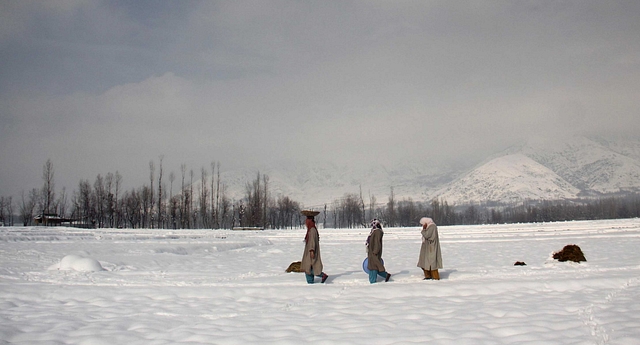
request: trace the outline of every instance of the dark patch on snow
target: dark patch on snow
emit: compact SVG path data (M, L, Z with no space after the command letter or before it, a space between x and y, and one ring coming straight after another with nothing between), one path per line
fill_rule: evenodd
M587 261L580 247L576 245L566 245L561 251L553 254L553 258L561 262L569 261L578 262Z

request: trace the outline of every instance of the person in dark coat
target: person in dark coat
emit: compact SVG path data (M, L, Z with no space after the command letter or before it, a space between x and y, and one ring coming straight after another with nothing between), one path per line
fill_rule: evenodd
M367 250L369 277L370 284L376 283L378 275L384 278L386 283L390 280L391 274L387 273L382 261L382 250L383 246L382 244L383 232L381 224L376 218L371 223L372 228L367 240Z
M304 240L305 246L301 263L301 270L305 272L307 283L312 284L314 283L314 275L321 278L321 283L325 283L328 277L328 275L323 272L323 265L320 252L319 239L319 235L315 223L314 216L320 212L310 211L303 211L302 214L307 216L306 222L307 232Z

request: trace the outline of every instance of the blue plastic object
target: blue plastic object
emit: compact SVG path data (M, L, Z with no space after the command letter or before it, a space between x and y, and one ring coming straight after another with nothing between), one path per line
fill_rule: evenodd
M365 258L362 265L363 271L368 274L369 274L370 270L368 268L368 258ZM384 266L384 261L385 260L381 259L381 262Z

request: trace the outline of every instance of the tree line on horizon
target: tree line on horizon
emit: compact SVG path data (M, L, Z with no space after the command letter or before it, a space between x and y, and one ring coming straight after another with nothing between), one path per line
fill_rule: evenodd
M226 193L226 186L220 179L220 163L212 162L209 171L202 166L198 180L193 169L187 171L186 164L181 164L178 182L175 173L171 172L168 177L168 187L161 155L157 167L154 161L149 161L149 182L140 187L124 190L122 182L123 177L117 172L104 175L98 174L92 184L89 180L80 180L77 189L70 194L63 188L58 194L55 189L53 162L48 159L43 168L43 187L30 189L28 193L23 192L17 205L19 222L24 226L34 225L34 217L49 215L63 219L73 226L92 228L152 228L175 229L203 228L218 229L238 226L251 227L271 225L279 228L294 227L294 211L300 208L299 204L287 197L268 198L268 176L258 173L256 180L246 184L246 196L238 201L231 200ZM0 224L15 225L14 215L15 205L12 197L0 197ZM179 189L174 195L174 187Z
M23 192L17 205L19 222L24 226L32 225L37 215L55 215L67 220L74 226L93 228L141 228L186 229L198 228L221 229L240 227L282 229L303 227L304 217L300 213L304 205L286 196L273 197L269 190L269 177L258 172L255 179L246 183L244 196L239 200L233 200L226 195L226 186L220 178L220 163L211 162L210 171L201 167L199 180L192 169L188 171L185 163L180 166L180 181L172 171L169 175L169 188L164 174L163 157L159 156L157 169L154 161L149 161L149 184L123 191L122 176L117 172L97 175L93 183L82 179L78 184L78 189L69 194L64 188L57 194L55 187L53 163L49 159L43 166L43 186ZM417 226L420 217L429 216L439 225L460 225L539 222L625 218L640 217L640 196L636 194L567 201L527 201L510 205L474 205L458 206L449 204L446 200L415 201L410 198L396 199L392 186L386 203L378 203L375 195L369 195L366 203L361 193L347 193L341 198L320 206L317 222L326 228L350 228L367 227L369 219L378 218L385 227L400 227ZM0 197L0 225L14 225L14 199L10 197ZM174 194L174 182L179 190Z
M411 198L396 200L392 187L387 202L382 204L376 203L375 197L371 196L368 206L364 201L361 194L346 194L339 200L334 201L333 207L320 214L321 220L325 227L345 228L366 227L369 219L376 218L380 220L385 227L406 227L419 226L418 222L421 217L430 216L438 225L467 225L525 223L626 218L635 218L640 217L640 195L636 193L620 196L608 196L570 200L544 201L528 200L511 204L487 204L458 206L449 204L446 200L435 199L425 202L415 201Z

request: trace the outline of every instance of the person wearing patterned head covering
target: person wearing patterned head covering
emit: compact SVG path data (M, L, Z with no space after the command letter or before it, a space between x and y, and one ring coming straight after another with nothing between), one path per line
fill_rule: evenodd
M382 261L382 242L383 232L381 224L376 218L371 221L371 231L366 241L368 260L369 280L371 284L376 283L378 275L384 278L387 283L392 275L387 273Z
M314 217L318 212L303 211L302 214L307 216L306 223L307 230L304 241L305 242L305 246L301 263L301 270L305 272L307 283L312 284L314 283L314 275L315 275L321 278L321 283L325 283L328 277L328 275L323 272L323 265L320 253L319 236L315 223Z
M438 269L443 268L442 261L441 250L439 240L437 226L431 218L423 217L420 221L422 228L421 232L422 236L422 243L419 258L417 265L418 267L422 268L425 277L424 280L440 280Z

